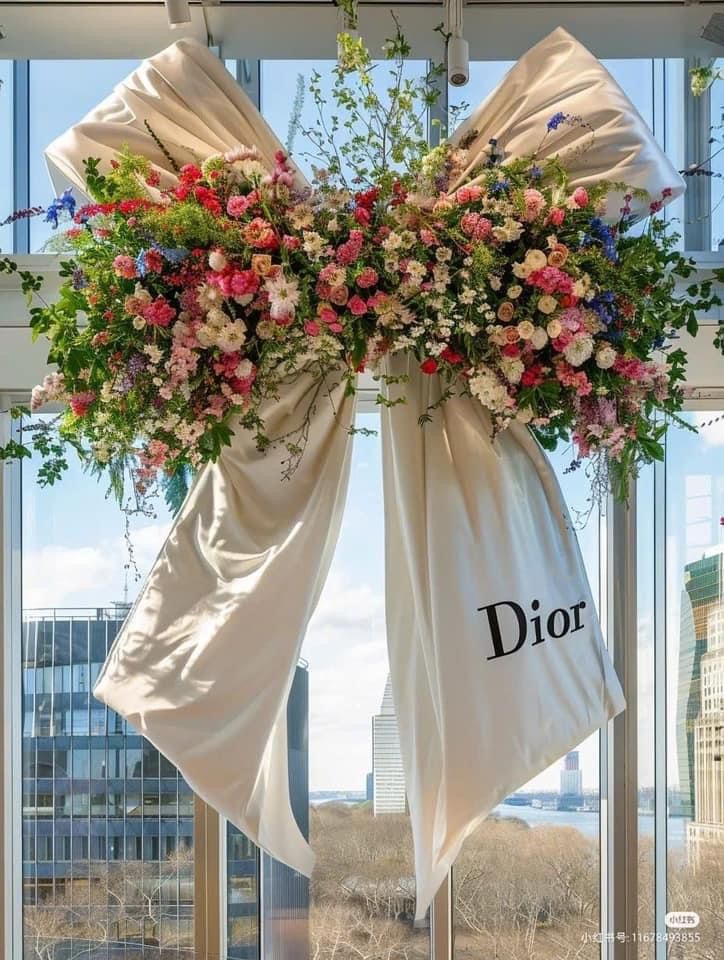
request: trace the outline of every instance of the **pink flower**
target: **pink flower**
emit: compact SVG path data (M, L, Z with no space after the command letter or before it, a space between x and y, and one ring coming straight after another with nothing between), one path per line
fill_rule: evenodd
M96 397L95 393L90 391L86 391L72 395L69 401L70 406L72 411L76 416L81 417L85 416Z
M589 202L589 197L587 191L582 187L577 187L572 194L572 200L578 207L583 208L587 206Z
M455 195L457 202L461 204L465 204L479 200L482 194L482 188L477 185L470 185L468 186L464 186L458 189Z
M463 215L460 222L461 231L475 240L484 240L490 235L492 228L492 224L490 220L477 213L470 212Z
M227 211L228 215L235 218L239 218L243 216L251 205L248 197L242 196L231 196L227 202Z
M301 245L301 239L297 237L289 235L284 235L282 241L284 247L289 250L293 250L298 249Z
M367 304L361 297L355 294L348 301L347 306L353 316L363 316L367 311Z
M344 285L333 286L330 291L329 298L335 305L343 306L347 303L349 296L349 289Z
M546 266L539 270L534 271L527 277L527 283L540 289L545 293L551 295L555 293L571 293L573 286L573 281L569 275L556 267L550 266Z
M114 271L117 275L126 279L134 279L137 275L137 270L135 261L131 256L125 255L117 255L112 264Z
M432 230L423 227L420 231L420 239L422 243L426 246L434 246L437 242L437 238L435 234Z
M525 218L528 222L535 220L545 207L546 203L544 195L540 191L530 188L525 190L523 195L525 206Z
M547 222L555 226L561 226L565 219L566 212L563 208L555 207L550 210L547 218Z
M318 315L320 320L327 325L338 322L338 316L335 310L329 304L320 304L318 311Z
M311 336L318 336L321 330L320 324L315 321L309 320L304 323L304 329L307 334Z
M256 293L259 287L259 278L256 272L251 269L234 271L230 279L230 289L234 296L247 296Z
M379 277L376 271L371 267L367 267L362 270L357 279L356 283L360 288L365 289L372 287L377 284Z
M151 326L168 327L176 315L176 311L168 302L164 297L160 296L143 308L142 315Z

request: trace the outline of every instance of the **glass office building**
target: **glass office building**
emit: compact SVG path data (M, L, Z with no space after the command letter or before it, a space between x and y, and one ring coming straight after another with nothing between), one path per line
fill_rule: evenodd
M93 698L91 690L128 608L118 606L111 609L28 611L23 618L23 795L22 808L23 888L26 955L51 960L69 960L78 956L94 960L139 957L172 960L194 954L194 798L191 789L174 766L120 716ZM251 960L259 955L260 911L269 918L268 933L274 939L274 920L283 922L275 938L281 942L289 922L297 920L295 938L307 917L307 880L261 854L235 827L227 828L227 935L229 960ZM308 831L307 738L308 670L299 666L289 702L290 782L293 806L306 836Z

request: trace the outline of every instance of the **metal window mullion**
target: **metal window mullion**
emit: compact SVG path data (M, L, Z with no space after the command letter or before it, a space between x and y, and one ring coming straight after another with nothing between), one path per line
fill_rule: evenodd
M685 143L684 148L684 161L687 168L695 164L703 163L710 154L711 103L709 91L699 96L694 96L691 91L689 80L689 69L694 66L694 61L684 60L684 80L683 107ZM712 242L711 199L711 182L708 176L695 176L687 178L687 190L685 195L684 242L686 251L699 251L710 250Z
M20 555L21 517L21 478L20 463L6 465L0 475L0 593L3 613L0 622L0 703L2 718L2 738L0 742L0 764L3 780L0 796L0 823L2 830L2 853L3 867L0 873L0 954L7 960L13 960L23 954L22 931L22 830L20 813L22 805L22 779L20 775L22 685L17 682L21 675L21 574ZM0 436L17 435L19 430L8 414L0 414Z
M14 60L12 76L13 124L13 210L20 210L30 207L30 60ZM30 220L21 218L13 223L13 248L15 253L30 253Z
M667 761L668 747L667 720L667 673L666 552L667 508L666 485L666 460L655 463L654 470L654 738L655 750L654 767L655 807L654 830L654 925L657 936L655 955L656 960L667 960L667 944L661 936L665 931L664 919L667 908L668 816L668 784Z
M605 893L607 900L608 916L605 932L614 939L608 944L607 956L616 960L632 960L638 956L638 946L634 939L638 924L638 818L637 711L637 647L636 488L632 482L629 492L629 504L612 503L610 513L608 564L609 572L609 635L614 665L622 685L627 707L610 723L607 756L608 793L607 814L607 881ZM624 934L626 939L616 940L616 934Z

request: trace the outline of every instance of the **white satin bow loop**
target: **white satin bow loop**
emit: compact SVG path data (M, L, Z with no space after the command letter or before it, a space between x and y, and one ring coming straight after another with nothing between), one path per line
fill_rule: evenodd
M452 189L469 181L473 170L486 158L490 139L495 137L506 158L524 157L537 152L541 159L559 156L575 186L585 186L605 180L647 190L653 200L659 200L664 189L671 189L670 201L685 191L685 183L656 141L649 127L609 72L590 52L563 28L558 28L523 55L484 102L461 124L452 138L457 143L469 138L470 162ZM564 124L546 134L547 124L558 112L580 118L587 126ZM621 194L612 193L606 218L615 222L620 216ZM649 202L634 199L630 205L635 216L646 216Z
M260 455L249 431L238 431L217 462L203 469L110 653L93 694L125 717L177 766L195 791L271 855L309 876L314 857L297 825L289 801L286 705L303 637L325 580L339 531L348 482L355 400L346 396L340 375L330 379L313 412L305 454L290 483L282 483L282 447ZM216 56L197 42L183 39L143 63L88 116L49 146L45 154L56 187L84 191L84 158L99 157L103 170L124 146L151 159L161 178L161 187L173 186L177 175L150 131L162 142L178 164L195 163L241 144L256 147L269 168L282 144ZM270 438L285 436L301 426L313 384L305 374L295 382L281 385L279 400L262 411ZM307 186L298 174L297 186Z
M173 167L153 136L161 142L179 166L191 163L199 164L213 154L226 152L239 145L256 146L265 164L271 169L275 152L284 148L262 116L219 59L206 47L193 39L183 39L143 62L79 123L51 143L44 152L55 189L59 192L69 186L85 196L83 161L89 157L101 159L101 170L106 169L120 150L126 147L132 152L149 158L159 175L161 189L173 186L177 179ZM307 187L305 178L295 169L296 186Z

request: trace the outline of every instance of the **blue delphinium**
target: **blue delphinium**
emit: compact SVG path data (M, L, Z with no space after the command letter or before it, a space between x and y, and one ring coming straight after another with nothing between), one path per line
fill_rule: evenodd
M550 118L547 124L547 130L551 131L555 130L568 119L568 115L561 111L559 111Z
M60 215L65 212L71 219L74 215L76 207L76 202L70 189L66 189L60 197L56 197L47 208L44 220L52 225L52 229L57 229Z

